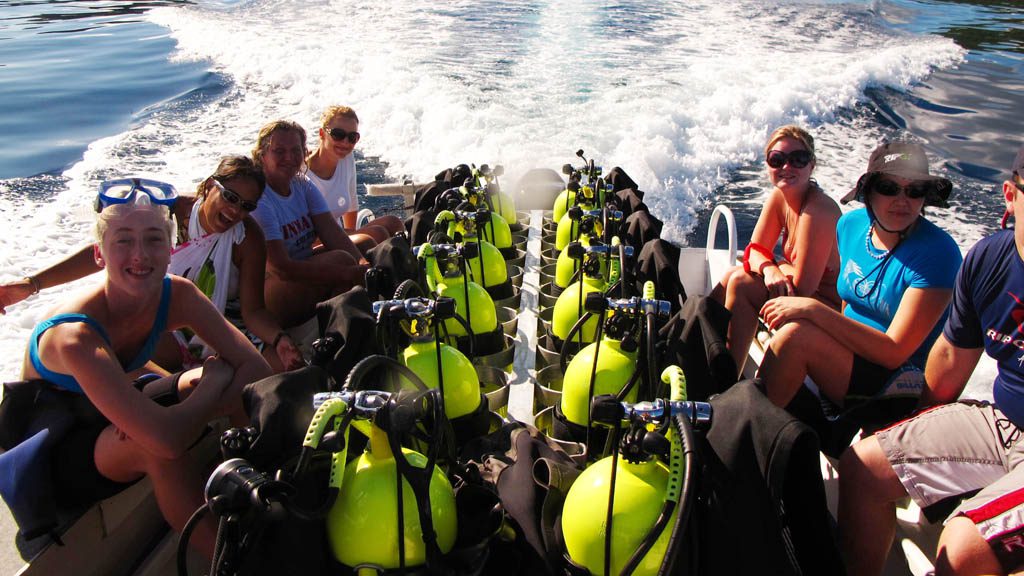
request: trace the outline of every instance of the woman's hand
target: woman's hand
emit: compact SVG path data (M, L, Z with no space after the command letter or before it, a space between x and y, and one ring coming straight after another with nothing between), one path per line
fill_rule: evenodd
M780 297L787 296L793 296L797 293L791 277L785 275L779 267L774 265L763 266L763 274L764 284L768 291L769 295L769 300Z
M306 364L301 352L294 343L289 335L285 334L279 339L275 350L281 363L286 371L294 370L305 366Z
M225 360L216 355L206 359L203 364L202 374L196 383L196 388L191 395L198 394L212 406L216 407L216 413L222 413L223 409L233 407L234 400L224 393L231 387L235 369Z
M760 315L771 329L777 329L787 323L800 319L813 320L813 317L819 309L825 307L817 299L805 297L779 297L767 301L760 310Z
M6 307L23 301L33 294L36 290L28 278L0 285L0 314L6 314Z

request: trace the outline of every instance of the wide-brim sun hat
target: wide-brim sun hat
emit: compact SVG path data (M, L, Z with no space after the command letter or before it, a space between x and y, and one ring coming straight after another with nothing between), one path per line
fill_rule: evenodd
M931 186L925 198L925 205L945 208L949 206L947 200L953 188L950 179L930 174L928 160L924 149L921 145L911 142L883 142L871 154L866 172L858 180L857 185L839 201L845 204L855 199L863 202L864 194L879 175L890 175L917 182L925 182Z

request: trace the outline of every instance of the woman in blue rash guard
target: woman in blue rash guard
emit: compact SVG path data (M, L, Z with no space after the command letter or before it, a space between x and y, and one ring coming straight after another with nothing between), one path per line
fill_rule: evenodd
M159 508L169 524L180 532L191 513L203 503L203 465L188 453L210 420L227 414L235 425L247 423L241 399L242 385L271 375L270 367L253 345L219 313L212 303L187 279L167 275L173 229L167 205L173 198L162 197L145 183L136 183L102 191L99 198L94 259L107 272L104 283L67 299L33 330L23 367L24 379L44 379L58 388L85 395L95 410L91 417L79 416L71 430L52 448L51 463L56 499L63 507L76 507L107 497L146 475L151 479ZM136 378L150 370L149 358L161 333L188 327L219 353L199 368L156 380ZM207 556L212 556L217 526L210 518L198 526L191 541Z
M866 206L843 215L836 228L841 262L837 289L844 303L842 314L810 298L783 297L768 301L760 312L770 327L777 329L759 372L769 398L777 405L787 407L809 374L824 396L843 414L863 408L878 412L860 412L871 422L857 421L862 425L880 425L904 415L915 407L923 386L923 370L929 349L941 330L962 256L953 238L922 215L925 205L945 207L952 186L949 180L931 175L923 147L909 142L883 143L872 153L867 170L842 203L859 198Z

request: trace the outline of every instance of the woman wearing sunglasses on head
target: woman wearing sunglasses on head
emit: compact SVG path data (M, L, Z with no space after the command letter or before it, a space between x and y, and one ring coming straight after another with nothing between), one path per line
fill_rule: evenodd
M947 233L922 216L925 205L944 207L952 187L951 181L930 174L924 148L908 141L881 144L872 154L866 172L841 202L860 199L866 207L846 213L839 221L837 232L841 262L838 290L844 304L842 314L812 298L777 298L766 303L760 312L770 326L776 330L759 371L769 398L778 406L788 406L808 374L837 413L849 416L854 423L870 429L894 420L915 407L923 385L923 371L928 351L939 334L962 258L956 243Z
M345 230L364 254L368 249L405 229L401 220L395 216L385 215L376 218L369 224L356 230L358 208L356 192L356 168L353 150L360 138L358 117L351 107L334 105L325 109L321 116L318 147L305 159L308 170L306 174L322 193L334 217L341 219Z
M839 299L835 287L839 258L835 237L835 228L840 212L838 205L826 195L811 177L815 164L813 136L800 127L788 125L777 129L770 135L765 150L765 162L773 188L768 195L744 255L744 265L727 271L710 295L732 312L728 335L728 345L740 374L756 330L758 313L764 303L770 299L782 296L805 296L814 297L829 306L838 307ZM772 251L781 238L782 258L776 258Z
M241 398L242 386L270 375L271 369L250 342L221 316L208 299L190 281L166 274L171 252L173 228L167 207L171 202L147 182L106 188L98 206L94 260L106 273L103 283L65 299L32 333L23 365L23 379L40 379L83 400L75 406L73 426L53 444L49 455L55 498L62 509L72 509L107 497L146 475L151 479L159 508L170 525L180 532L189 516L203 501L204 464L188 453L210 420L227 415L236 426L247 422ZM218 352L199 368L161 378L139 377L147 372L157 339L168 331L189 328ZM207 518L191 541L208 556L213 555L215 523Z
M265 125L260 129L252 157L262 168L267 180L264 196L253 216L262 228L266 240L268 269L265 286L265 293L268 309L288 327L299 325L313 317L316 304L362 283L368 266L359 251L333 217L321 193L302 171L306 153L306 131L294 121L278 120ZM322 245L314 247L318 238Z
M176 195L170 199L179 221L185 224L179 232L179 246L172 252L169 272L192 280L212 300L219 311L240 318L246 330L264 342L263 354L276 370L291 370L305 365L301 352L266 306L263 291L266 263L266 250L261 229L248 215L259 203L265 182L262 172L247 156L227 156L221 160L215 172L197 185L197 198L184 200ZM42 289L59 285L99 271L91 245L68 259L23 280L0 285L0 308L19 302ZM158 364L169 370L175 370L191 361L194 355L178 346L176 337L169 335L159 344L155 357ZM141 180L147 190L158 190L169 185ZM116 181L103 184L119 188ZM170 187L165 197L174 192Z

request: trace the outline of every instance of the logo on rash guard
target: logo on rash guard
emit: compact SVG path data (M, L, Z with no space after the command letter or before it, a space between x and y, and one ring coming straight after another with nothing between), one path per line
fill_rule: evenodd
M1012 334L1004 334L993 328L989 328L986 332L986 336L992 341L1002 344L1011 344L1019 349L1024 350L1024 340L1019 335L1024 332L1024 302L1010 291L1006 293L1015 301L1016 305L1010 312L1010 316L1016 327Z

